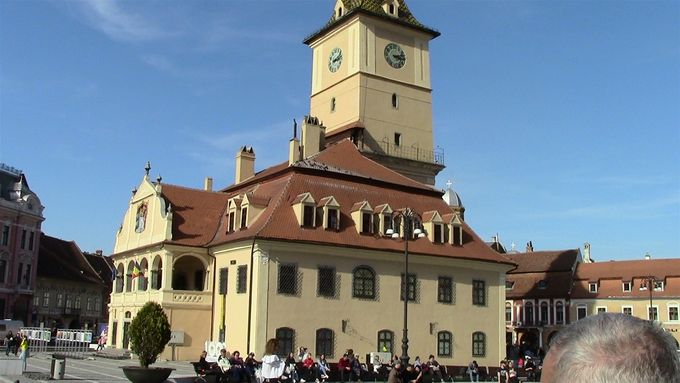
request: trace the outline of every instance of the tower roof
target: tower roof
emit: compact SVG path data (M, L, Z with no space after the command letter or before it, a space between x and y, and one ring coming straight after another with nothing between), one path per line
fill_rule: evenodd
M459 194L452 189L452 182L450 181L448 182L447 183L447 188L442 198L444 199L444 200L449 206L454 207L463 207L463 204Z
M342 15L338 17L334 12L329 21L319 30L305 38L303 42L308 44L337 25L357 14L362 13L366 14L400 24L429 34L434 38L438 37L441 33L434 29L426 26L418 21L411 12L406 4L405 0L397 0L399 5L397 17L389 15L383 8L384 0L340 0L344 6L345 9Z

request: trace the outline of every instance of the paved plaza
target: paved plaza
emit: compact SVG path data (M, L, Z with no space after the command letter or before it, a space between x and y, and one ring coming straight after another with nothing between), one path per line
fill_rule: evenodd
M121 360L93 357L89 359L76 359L70 358L66 359L65 377L64 381L77 381L97 383L118 383L127 381L120 366L137 365L137 360ZM0 383L14 383L18 381L24 383L50 381L49 376L51 364L51 354L38 354L28 359L27 373L22 376L6 376L0 375ZM179 383L193 382L195 375L192 365L185 361L156 362L155 366L175 368L168 381Z

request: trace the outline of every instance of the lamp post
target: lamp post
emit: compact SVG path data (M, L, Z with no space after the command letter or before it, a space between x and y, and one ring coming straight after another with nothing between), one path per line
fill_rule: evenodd
M654 322L653 307L653 300L652 296L655 282L656 282L656 278L653 276L645 276L641 278L645 281L649 295L649 305L648 314L650 322Z
M408 350L408 302L409 298L408 294L409 274L408 270L409 262L408 242L412 234L420 238L425 237L421 229L414 227L416 222L421 218L419 214L408 207L401 211L397 211L392 214L392 226L394 226L394 219L400 217L403 225L404 241L404 275L402 285L402 297L404 301L404 309L403 307L404 320L402 342L402 349L401 362L404 367L408 366L409 359ZM386 230L386 234L394 238L399 238L399 233L392 228Z

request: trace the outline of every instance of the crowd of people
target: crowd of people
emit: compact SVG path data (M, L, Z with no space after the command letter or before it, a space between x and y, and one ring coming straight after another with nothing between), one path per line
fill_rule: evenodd
M322 383L330 380L331 368L326 356L322 354L315 358L306 347L300 347L297 353L291 352L285 358L279 357L277 351L278 343L273 338L266 346L265 354L261 360L256 359L254 353L250 353L244 361L237 350L230 354L226 349L222 349L217 361L212 363L206 360L207 352L203 351L199 359L195 364L197 371L204 375L214 375L216 381L234 383L260 383L264 381L286 381L292 383L304 383L309 382ZM430 355L426 361L421 361L420 356L416 357L412 365L402 369L402 364L398 356L394 355L389 361L381 361L378 357L369 364L362 363L352 349L348 349L337 362L337 379L343 382L356 382L364 380L385 380L391 376L393 381L412 383L419 383L428 377L438 377L441 382L445 368L436 361L434 355Z
M26 366L28 354L28 337L20 333L14 334L10 330L6 335L4 341L6 357L11 353L16 357L18 353L19 358L23 361L23 370L26 371Z

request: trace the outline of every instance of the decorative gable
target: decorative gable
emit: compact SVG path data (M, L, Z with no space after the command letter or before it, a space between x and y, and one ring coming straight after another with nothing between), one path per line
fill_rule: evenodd
M423 225L426 233L431 242L436 243L445 243L445 225L440 214L436 211L430 211L424 213L422 217L423 221Z
M393 221L392 217L393 209L387 204L382 204L375 207L374 212L374 223L377 223L377 232L384 236L386 235L386 231L393 228Z
M384 0L382 6L383 9L386 14L393 17L397 18L399 14L399 2L396 0Z
M139 186L134 190L124 217L116 237L114 252L116 253L172 239L172 206L166 202L162 195L162 185L160 181L155 184L149 180L148 170Z
M241 217L240 216L241 203L242 201L240 196L236 196L229 199L228 203L227 212L227 233L235 232L240 226L239 222Z
M259 197L251 192L245 194L241 202L240 209L240 228L246 228L256 221L267 206L269 202L268 198Z
M448 228L446 233L448 238L445 238L445 241L455 246L463 246L463 237L462 220L459 214L453 213L451 214L447 214L443 216L443 220L448 224Z

